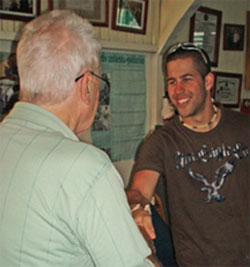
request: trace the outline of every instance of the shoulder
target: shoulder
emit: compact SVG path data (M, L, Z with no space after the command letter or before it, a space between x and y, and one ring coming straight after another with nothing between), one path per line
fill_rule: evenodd
M48 151L48 146L43 148L45 154L51 154L46 161L50 166L60 166L61 170L56 171L54 167L53 168L56 172L60 172L64 169L64 173L70 171L72 179L82 179L82 177L87 177L90 179L97 176L97 174L104 173L111 168L112 163L106 153L98 148L90 144L83 142L77 141L67 138L61 138L61 135L57 138L53 136L52 140L49 140L50 144L49 153Z
M232 125L236 124L240 124L242 123L248 125L249 125L250 121L250 116L241 112L229 109L223 107L221 108L222 112L222 118L227 122L232 124Z
M221 121L218 128L222 133L227 135L229 138L229 136L242 140L243 138L246 142L250 141L249 137L250 121L250 116L247 114L242 113L238 111L226 109L222 108L222 112Z
M66 175L71 177L70 179L71 187L80 187L83 193L87 187L94 188L94 184L95 185L103 181L107 181L112 184L118 181L121 186L123 186L121 177L115 168L107 154L103 151L96 147L92 145L81 142L70 142L71 146L68 150L64 149L64 153L60 156L60 165L62 165L64 169L68 170ZM80 185L84 185L83 189ZM57 158L56 163L59 159Z
M158 136L156 137L164 136L166 139L166 136L170 136L177 131L178 131L179 127L178 120L178 116L176 116L165 124L163 125L156 126L155 130L153 131L152 132L150 136Z
M78 159L79 161L83 161L84 165L89 166L91 166L90 162L94 162L96 166L105 164L111 162L108 156L105 152L98 148L90 144L88 144L84 142L74 141L66 139L62 144L63 145L65 154L63 155L66 157L72 157Z

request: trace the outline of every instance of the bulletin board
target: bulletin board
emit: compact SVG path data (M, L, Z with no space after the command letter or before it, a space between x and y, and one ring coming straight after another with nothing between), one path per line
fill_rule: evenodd
M100 93L98 110L91 129L91 133L92 143L96 146L104 150L110 157L112 161L117 161L133 159L139 144L145 136L146 112L146 92L145 55L140 54L103 51L101 54L102 75L110 81L110 89L106 85L100 88Z

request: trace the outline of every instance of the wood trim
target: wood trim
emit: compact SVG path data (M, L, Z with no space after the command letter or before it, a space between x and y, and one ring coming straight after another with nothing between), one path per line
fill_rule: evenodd
M159 48L155 45L140 44L134 43L124 42L120 42L110 41L100 40L102 47L102 48L107 49L119 50L126 51L147 52L145 53L157 53L158 49Z
M250 90L250 11L248 11L247 12L246 30L247 31L246 44L246 61L245 78L245 88L246 90Z

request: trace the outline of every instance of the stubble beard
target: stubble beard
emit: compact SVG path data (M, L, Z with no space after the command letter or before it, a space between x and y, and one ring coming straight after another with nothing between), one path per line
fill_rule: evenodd
M197 115L202 112L205 108L206 98L207 100L208 94L205 88L203 88L203 96L201 100L199 102L191 103L192 102L192 98L189 104L192 106L188 107L188 110L186 110L184 109L182 113L182 109L176 106L176 108L180 116L185 119L186 118L192 117Z

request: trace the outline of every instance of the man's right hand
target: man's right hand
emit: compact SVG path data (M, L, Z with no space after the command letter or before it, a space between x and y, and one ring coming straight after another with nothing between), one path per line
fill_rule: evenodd
M146 238L144 235L144 237L148 243L147 239L150 239L151 241L156 238L151 216L148 211L144 210L143 207L140 207L140 208L132 212L132 215L137 225L140 229L141 230L143 228L147 235Z
M162 265L157 258L156 253L156 248L155 248L152 236L150 237L148 233L145 229L144 226L141 226L137 224L140 231L148 245L152 252L152 253L148 258L154 265L156 267L163 267ZM148 216L150 214L144 216L144 222L146 218L146 222L148 218L150 218L151 224L152 225L151 215L150 217ZM141 213L138 209L137 212L136 210L138 216L140 213L142 216L142 211ZM143 212L149 213L147 212L143 210ZM152 227L152 229L154 233L154 229ZM136 218L134 218L135 220L136 222ZM154 235L155 237L155 232ZM138 217L139 219L139 216ZM140 225L140 222L139 223Z
M145 205L150 204L154 191L154 190L159 178L159 173L149 170L141 170L143 171L136 172L132 180L131 186L126 192L128 201L131 208L137 204L141 204L141 208L133 212L133 216L136 222L139 227L144 227L150 238L153 239L156 237L150 214L144 210Z

